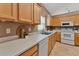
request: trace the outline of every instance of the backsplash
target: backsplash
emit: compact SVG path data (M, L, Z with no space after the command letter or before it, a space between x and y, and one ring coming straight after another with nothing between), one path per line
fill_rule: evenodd
M30 32L33 31L35 26L33 25L32 25L24 24L26 25L17 23L9 22L0 22L0 37L3 37L16 35L17 29L18 27L22 27L23 28L27 30L25 31L29 31L29 27L30 28ZM6 33L6 31L10 31L10 33ZM6 30L9 29L11 30Z

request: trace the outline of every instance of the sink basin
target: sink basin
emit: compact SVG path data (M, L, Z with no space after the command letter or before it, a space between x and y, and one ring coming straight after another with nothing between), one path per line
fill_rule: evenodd
M43 32L40 34L48 35L52 33L49 32Z

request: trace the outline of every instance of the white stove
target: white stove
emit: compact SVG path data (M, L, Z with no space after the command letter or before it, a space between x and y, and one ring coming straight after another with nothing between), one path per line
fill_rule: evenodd
M74 32L72 28L65 28L61 29L61 43L66 43L67 44L74 45ZM70 22L67 21L65 25L65 22L63 22L60 24L63 26L73 26L73 23L69 21ZM62 24L64 23L64 25ZM68 23L69 23L69 24L68 25Z

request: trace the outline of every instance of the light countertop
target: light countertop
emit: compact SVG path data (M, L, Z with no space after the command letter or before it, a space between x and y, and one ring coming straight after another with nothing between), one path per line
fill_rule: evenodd
M25 37L27 38L23 39L19 39L11 41L10 41L3 43L0 44L0 56L15 56L19 55L25 51L32 47L38 43L42 40L46 38L48 38L48 36L49 36L56 32L57 31L52 31L52 34L48 35L41 34L37 33L32 33L29 35Z

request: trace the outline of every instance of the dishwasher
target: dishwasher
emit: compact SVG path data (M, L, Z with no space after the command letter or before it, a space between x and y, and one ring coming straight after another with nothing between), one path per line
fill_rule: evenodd
M39 47L39 56L48 56L48 38L45 39L44 38L41 42L40 40Z

